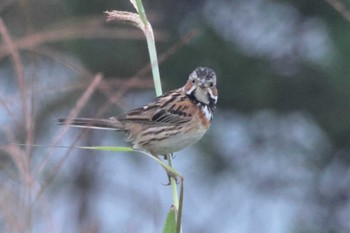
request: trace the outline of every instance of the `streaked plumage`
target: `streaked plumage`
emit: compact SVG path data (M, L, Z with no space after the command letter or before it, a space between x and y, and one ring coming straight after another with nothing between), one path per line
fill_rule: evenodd
M96 119L86 118L68 119L62 118L58 119L58 124L87 128L94 128L114 130L124 132L126 136L125 140L131 142L134 149L145 151L155 155L166 155L180 150L198 141L205 133L209 127L213 116L213 112L216 106L218 93L216 87L216 76L214 71L205 67L199 67L191 73L187 82L184 87L168 92L161 96L157 97L154 101L147 105L109 119Z

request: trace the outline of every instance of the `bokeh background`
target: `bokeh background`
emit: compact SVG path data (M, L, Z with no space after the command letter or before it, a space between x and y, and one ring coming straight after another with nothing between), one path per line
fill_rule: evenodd
M185 176L185 189L183 223L184 232L233 233L350 233L350 0L251 0L155 1L145 0L144 5L155 32L163 89L169 90L182 86L193 69L198 66L207 66L216 70L218 78L219 100L212 127L200 142L176 154L173 166ZM1 232L90 232L94 233L125 232L145 233L161 232L166 215L172 203L171 188L163 185L168 179L160 166L141 154L90 151L47 146L95 146L99 145L124 146L121 135L108 131L69 129L55 125L55 118L65 116L96 117L109 117L147 103L155 97L145 38L139 30L127 24L105 22L104 10L118 10L135 11L128 0L0 0L0 7L0 228ZM29 147L33 144L46 145L43 147Z

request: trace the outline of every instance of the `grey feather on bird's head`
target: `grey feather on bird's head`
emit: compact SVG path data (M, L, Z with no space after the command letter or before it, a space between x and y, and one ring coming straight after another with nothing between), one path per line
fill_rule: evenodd
M198 67L189 75L189 79L184 88L188 96L192 97L192 98L200 103L207 105L214 108L217 101L217 95L218 93L216 87L216 76L215 72L211 69L206 67Z

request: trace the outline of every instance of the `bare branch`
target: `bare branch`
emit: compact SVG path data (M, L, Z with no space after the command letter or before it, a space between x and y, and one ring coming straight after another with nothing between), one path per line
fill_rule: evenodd
M84 93L77 102L75 106L70 112L68 116L68 118L76 118L91 96L98 86L102 79L102 74L97 74L94 79ZM54 141L52 145L57 145L57 144L61 139L67 130L67 128L62 128L62 130L57 135L53 141ZM36 170L36 175L40 174L50 154L43 158L38 167Z
M45 43L49 43L75 39L80 38L86 39L99 38L119 39L132 40L139 40L144 39L143 35L138 30L134 29L125 29L117 28L119 29L104 28L98 27L94 25L89 25L85 27L77 27L75 26L62 28L58 28L42 32L39 32L31 34L15 41L13 41L14 48L19 49L23 49L30 50ZM0 46L0 60L6 56L10 54L9 48L4 44ZM160 31L157 31L156 35L157 35L156 39L162 41L167 38L167 34Z
M327 2L337 11L343 16L345 20L347 20L350 24L350 12L343 3L338 0L326 0L326 2Z
M30 114L26 97L26 85L24 77L24 69L22 61L20 57L19 52L13 42L5 24L2 19L1 17L0 20L0 33L2 36L5 45L8 49L11 56L14 67L16 74L17 83L21 94L21 100L23 116L23 119L25 123L26 139L26 144L28 145L26 148L29 155L30 148L29 144L31 144L33 137L31 133L32 123L32 119L31 114Z

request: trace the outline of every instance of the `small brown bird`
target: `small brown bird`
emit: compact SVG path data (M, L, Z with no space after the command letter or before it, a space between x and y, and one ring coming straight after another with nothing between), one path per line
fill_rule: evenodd
M124 132L126 136L125 141L131 142L134 149L144 151L150 153L155 156L171 154L184 148L198 141L205 133L211 124L218 97L218 92L216 86L216 75L213 70L205 67L197 67L189 76L187 83L181 88L170 91L158 97L151 103L140 108L135 109L123 114L107 119L101 119L81 118L71 119L61 118L57 120L59 124L77 127L103 129L120 131Z

